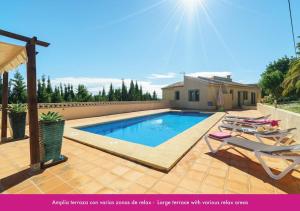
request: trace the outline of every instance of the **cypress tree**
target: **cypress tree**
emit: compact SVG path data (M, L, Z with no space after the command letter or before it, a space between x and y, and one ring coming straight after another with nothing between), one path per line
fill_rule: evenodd
M105 88L103 87L101 95L101 100L103 101L107 101L107 98Z
M114 89L112 84L111 82L108 94L108 101L114 101L115 100L114 97Z
M134 99L134 84L132 80L131 80L129 89L128 94L128 99L129 101L133 101Z
M17 71L15 74L13 79L11 80L13 88L12 87L11 99L12 103L26 103L27 99L26 87L23 76Z
M122 93L120 88L119 88L115 90L114 93L114 100L117 101L122 101Z
M44 75L43 74L42 78L39 89L39 93L38 102L41 103L47 103L48 101L48 96L46 86L46 80Z
M124 80L122 80L121 96L121 98L122 101L127 101L128 99L127 88L124 82Z
M47 94L47 103L51 103L52 93L53 95L53 90L51 84L50 78L48 75L47 84L46 90Z
M63 86L61 82L60 84L60 88L59 86L60 90L60 94L63 100L64 95Z
M157 95L155 91L154 91L152 96L152 100L157 100Z
M137 81L135 82L134 91L134 98L133 96L134 100L135 101L136 101L140 100L139 93L139 87Z
M52 95L51 102L54 103L59 103L63 102L63 100L61 94L60 89L59 87L55 87L54 91Z

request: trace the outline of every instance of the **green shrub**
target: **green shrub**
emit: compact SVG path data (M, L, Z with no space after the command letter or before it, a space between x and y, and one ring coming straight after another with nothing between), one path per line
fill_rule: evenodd
M63 119L63 117L57 112L50 112L50 111L47 113L42 113L40 119L41 121L54 122L62 121Z
M9 105L7 110L8 110L9 113L22 113L27 112L27 108L25 104L21 104L17 103L18 104L11 104Z

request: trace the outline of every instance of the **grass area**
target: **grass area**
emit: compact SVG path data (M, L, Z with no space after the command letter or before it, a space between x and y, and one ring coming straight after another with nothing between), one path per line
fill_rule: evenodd
M277 107L282 109L297 113L300 113L300 101L296 101L298 102L292 102L280 104L279 103Z

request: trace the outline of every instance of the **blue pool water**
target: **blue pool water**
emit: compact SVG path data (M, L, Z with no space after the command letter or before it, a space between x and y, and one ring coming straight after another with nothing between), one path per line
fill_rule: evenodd
M79 128L81 130L92 133L110 137L120 139L126 141L140 144L152 147L158 146L173 137L209 117L211 114L205 114L197 112L168 112L164 113L140 117L124 120L83 127Z

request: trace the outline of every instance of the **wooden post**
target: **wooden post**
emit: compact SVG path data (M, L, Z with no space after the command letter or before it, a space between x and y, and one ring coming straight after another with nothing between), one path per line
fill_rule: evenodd
M4 72L3 75L3 80L2 97L2 114L1 131L1 140L6 140L7 138L7 115L8 97L8 72Z
M41 167L40 155L39 136L39 135L38 112L36 90L37 89L36 84L36 43L37 39L38 38L34 37L29 41L27 42L26 47L27 55L28 59L27 66L27 84L28 104L29 124L30 146L30 155L31 169L34 171L39 170Z

